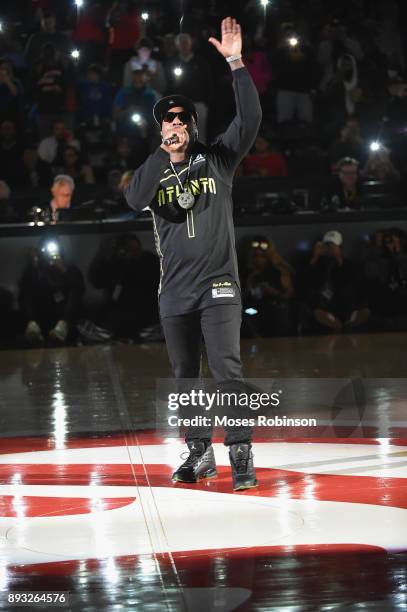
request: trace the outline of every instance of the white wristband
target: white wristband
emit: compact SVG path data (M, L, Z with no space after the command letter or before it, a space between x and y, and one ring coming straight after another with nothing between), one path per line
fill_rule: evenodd
M229 63L239 60L243 57L242 56L241 54L237 55L233 55L228 57L226 57L226 61Z

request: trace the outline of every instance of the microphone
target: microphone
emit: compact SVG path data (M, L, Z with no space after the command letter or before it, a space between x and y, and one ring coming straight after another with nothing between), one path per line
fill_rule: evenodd
M163 140L163 144L166 146L179 142L178 136L175 134L174 133L171 137Z

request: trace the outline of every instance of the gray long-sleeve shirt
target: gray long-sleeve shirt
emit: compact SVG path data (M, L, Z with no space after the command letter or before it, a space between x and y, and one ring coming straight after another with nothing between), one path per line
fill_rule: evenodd
M125 193L129 206L136 210L150 209L153 219L156 247L161 263L161 278L159 290L160 313L162 317L183 314L210 305L229 303L240 303L240 290L233 223L232 182L235 169L251 147L257 134L262 114L257 91L246 68L233 71L233 82L236 106L236 115L226 131L210 147L196 142L192 152L192 161L187 189L195 196L195 206L186 212L176 202L181 191L178 181L171 168L169 155L160 147L139 167ZM182 182L186 179L189 159L174 165Z

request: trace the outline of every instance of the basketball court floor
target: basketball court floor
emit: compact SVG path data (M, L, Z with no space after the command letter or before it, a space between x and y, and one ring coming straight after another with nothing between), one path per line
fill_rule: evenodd
M254 453L259 487L233 494L227 449L222 443L222 430L216 430L214 440L218 477L195 484L172 484L171 477L185 449L181 431L166 428L157 409L156 379L171 377L164 344L100 346L1 352L0 366L0 610L17 609L10 597L14 594L42 592L69 594L59 607L40 603L28 609L179 611L220 611L407 610L407 429L406 334L390 334L249 340L241 342L246 377L292 388L291 399L301 413L318 419L316 429L259 427L255 431ZM345 411L317 392L338 381L345 392Z

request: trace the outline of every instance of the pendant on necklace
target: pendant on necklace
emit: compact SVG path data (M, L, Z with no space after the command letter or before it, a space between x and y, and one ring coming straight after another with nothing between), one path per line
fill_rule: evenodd
M184 193L181 193L177 200L180 207L186 210L190 209L194 206L195 202L195 198L194 197L190 192L186 191L182 192Z

